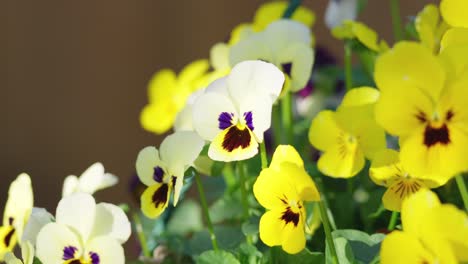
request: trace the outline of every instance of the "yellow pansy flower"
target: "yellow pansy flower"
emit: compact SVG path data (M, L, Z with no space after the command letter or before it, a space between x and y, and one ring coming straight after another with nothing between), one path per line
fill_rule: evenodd
M321 111L313 120L308 134L309 140L312 145L323 153L318 162L318 169L323 173L328 176L339 178L349 178L354 176L364 167L365 161L365 157L372 159L374 154L386 147L385 134L383 128L377 125L374 116L374 106L379 96L378 90L370 87L361 87L350 90L345 96L341 104L338 108L336 112L329 110Z
M198 89L203 87L208 84L200 80L208 81L206 75L209 68L209 64L207 60L197 60L184 67L177 77L175 72L169 69L164 69L157 72L152 78L149 84L148 90L149 96L149 104L144 107L140 116L140 121L144 129L157 134L161 134L167 132L173 125L177 115L184 107L187 99L191 93Z
M468 224L468 217L465 212L461 211L451 204L442 204L434 193L426 189L422 189L409 197L403 202L401 214L403 231L395 231L391 233L383 240L380 253L382 264L391 263L442 263L446 264L464 262L468 261Z
M179 131L166 137L161 144L159 152L155 147L150 146L143 149L139 152L136 163L136 168L137 174L142 183L148 186L141 196L141 208L143 213L150 218L155 218L162 214L168 205L172 191L174 191L174 207L178 202L181 190L183 186L184 173L193 163L200 153L204 145L204 141L193 131Z
M253 191L256 199L268 211L260 218L259 231L260 239L267 245L271 247L281 245L284 251L291 254L297 253L304 249L306 241L305 234L306 210L305 212L304 201L320 201L320 196L314 182L304 169L303 161L293 146L285 145L279 145L274 153L271 164L268 168L262 170L253 187Z
M420 43L410 42L400 42L392 49L379 57L376 63L375 79L381 95L376 105L376 119L389 133L400 137L400 157L402 165L411 176L428 178L440 184L444 183L451 177L468 168L468 137L466 133L468 126L468 110L466 106L466 99L468 95L468 46L448 46L437 57Z
M5 208L3 218L3 224L0 228L0 262L4 259L5 254L12 251L18 242L21 244L21 239L23 231L31 213L33 206L33 195L30 176L22 172L11 184L8 193L8 199Z
M363 23L356 21L349 20L345 20L342 25L336 27L332 29L332 34L335 38L340 39L356 39L366 47L378 53L382 52L388 49L388 44L384 40L378 41L378 36L376 32L367 26Z
M427 47L432 51L437 54L440 49L440 44L442 37L445 32L449 27L445 22L441 19L438 7L433 4L428 4L420 11L416 17L415 22L415 28L418 33L420 41Z
M412 176L406 172L399 159L399 154L397 151L390 149L386 149L377 153L372 161L369 173L370 177L376 184L387 187L387 190L383 196L382 201L385 208L392 211L401 211L401 205L404 199L421 189L426 188L434 188L440 185L432 181L422 178L417 178Z
M461 27L468 28L468 15L467 17L468 9L468 2L465 0L442 0L440 3L440 7L441 13L444 19L450 26L455 27Z

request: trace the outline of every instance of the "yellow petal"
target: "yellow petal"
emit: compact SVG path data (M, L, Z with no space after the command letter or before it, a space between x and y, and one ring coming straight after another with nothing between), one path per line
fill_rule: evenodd
M209 157L214 160L227 162L248 159L254 156L258 153L258 144L252 131L247 127L230 126L232 127L227 128L222 131L215 137L210 145L208 152Z
M199 78L203 76L208 70L209 68L209 64L208 60L204 59L200 59L202 60L197 60L193 62L192 62L184 67L179 74L178 79L179 83L191 83L195 81Z
M453 27L463 27L468 28L468 16L466 15L468 12L468 3L464 0L442 0L440 4L440 10L443 17L446 22Z
M152 102L159 102L167 99L168 92L172 92L176 90L176 76L175 72L170 69L162 69L154 74L151 79L148 85L149 101Z
M455 45L468 45L468 28L451 28L444 34L441 43L441 50L448 46Z
M319 201L320 197L319 193L314 182L302 166L297 166L297 164L287 162L283 162L280 166L280 175L289 175L292 181L289 185L293 184L293 187L299 197L299 200L304 201Z
M259 232L260 238L264 244L270 247L281 245L281 236L279 235L284 225L283 221L281 221L282 212L279 210L271 210L263 214L260 220L259 225Z
M335 144L330 148L325 151L318 161L318 169L325 175L337 178L349 178L355 176L363 168L365 163L365 159L362 151L358 148L356 146L348 148L349 147L343 147L344 145Z
M341 132L341 130L337 124L335 118L336 115L334 111L326 110L320 112L313 120L310 128L308 134L309 142L316 148L322 151L325 151L333 146L337 144L338 138Z
M393 211L400 212L402 203L405 199L413 194L422 188L426 188L423 182L419 180L410 179L406 179L402 179L396 180L388 187L387 191L383 194L382 200L384 207L388 210Z
M379 52L380 48L378 44L378 37L376 32L368 27L364 24L359 22L354 22L352 26L352 29L356 38L364 45L368 48L374 51Z
M144 129L157 134L162 134L170 130L175 120L177 113L179 109L175 108L171 102L167 101L162 101L155 104L152 104L145 106L141 113L140 118L141 125Z
M433 54L425 47L421 44L412 42L407 42L403 41L398 43L390 50L381 55L376 61L374 77L378 87L383 92L392 92L399 87L414 87L430 98L430 100L437 100L443 87L445 76L443 69ZM395 107L392 109L400 109Z
M295 164L300 167L303 167L304 165L302 158L294 147L290 145L279 145L276 149L273 155L270 167L274 169L284 162L287 162Z
M418 192L410 196L403 202L402 206L401 215L403 230L416 236L420 236L424 232L421 228L421 220L426 218L431 210L440 206L440 202L436 194L427 189L423 189Z
M141 197L141 208L143 213L149 218L156 218L163 213L168 204L170 196L172 189L171 184L162 183L158 183L147 188L144 192Z
M0 261L2 261L6 252L12 252L17 242L17 235L15 229L11 226L1 226L0 229Z
M291 223L287 224L284 228L282 234L282 249L286 252L290 254L295 254L301 252L305 248L306 242L304 231L304 225L302 217L301 217L297 226L296 226Z
M453 28L449 30L444 36L442 43L442 48L440 53L439 58L446 71L448 78L448 80L453 81L465 76L467 76L463 74L464 70L466 73L466 66L468 63L468 29Z
M438 24L440 20L438 7L433 4L429 4L424 7L422 11L419 12L415 20L415 26L419 36L420 41L432 51L436 51L436 45L438 41L435 35Z
M360 106L376 103L379 97L380 92L376 89L371 87L356 87L358 88L354 88L346 93L339 107Z
M254 18L252 27L255 32L261 31L267 27L270 23L281 18L288 5L288 3L284 1L274 1L262 5L256 12ZM315 20L315 14L310 10L304 7L300 6L292 15L291 19L302 23L308 27L310 27L314 24Z
M371 166L369 170L369 175L372 180L379 185L386 186L393 181L396 175L403 173L399 160L399 154L397 151L390 149L385 149L380 151L376 154L372 160Z

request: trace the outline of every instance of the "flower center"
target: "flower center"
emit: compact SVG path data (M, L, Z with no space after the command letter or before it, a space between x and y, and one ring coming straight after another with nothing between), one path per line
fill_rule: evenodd
M234 120L235 115L232 113L223 112L219 115L218 120L219 124L218 127L223 130L227 130L222 142L222 148L228 152L232 152L236 149L240 148L245 149L249 147L251 143L252 137L251 133L254 129L253 122L253 115L251 111L243 112L243 117L236 122Z
M450 140L450 132L447 124L451 122L455 114L453 110L448 110L445 114L445 116L440 116L439 112L435 112L430 119L426 116L426 114L421 111L419 111L416 117L420 122L426 125L424 132L424 137L423 144L428 148L429 148L438 144L444 145L448 145L451 141Z
M359 138L347 133L343 132L341 132L338 138L339 152L341 157L344 158L348 155L354 153L356 150L358 146L359 140Z
M290 223L293 223L295 227L297 227L299 223L300 217L301 215L302 203L301 201L297 201L293 199L289 200L284 194L283 197L279 198L284 205L285 205L285 209L282 214L280 220L284 221L286 225Z
M63 248L63 255L62 259L64 260L63 264L99 264L100 262L100 258L98 254L94 252L90 252L84 257L80 257L76 256L77 254L78 249L76 247L72 246L68 246Z
M402 199L416 192L424 185L420 180L408 178L404 177L406 178L400 178L397 182L397 183L393 185L390 189Z

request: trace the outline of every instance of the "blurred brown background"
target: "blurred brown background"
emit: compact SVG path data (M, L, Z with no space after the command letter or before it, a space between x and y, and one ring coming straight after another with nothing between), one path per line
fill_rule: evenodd
M255 10L263 1L258 0L228 1L213 0L193 1L115 0L85 1L11 0L4 2L6 32L3 43L6 48L1 64L2 75L0 147L0 208L3 208L9 183L21 172L28 172L32 176L35 195L35 206L48 208L53 213L60 196L64 177L70 174L80 175L87 167L96 161L101 161L107 170L119 176L121 181L118 186L99 193L97 199L117 203L130 201L127 183L134 170L134 164L138 151L146 145L159 145L160 138L141 129L139 123L139 112L147 102L146 84L153 73L166 66L178 70L190 61L208 56L211 45L226 38L233 27L241 22L251 22ZM388 0L370 0L360 19L378 31L387 41L392 42L391 23ZM342 44L331 37L323 22L323 13L328 0L305 0L303 4L317 12L317 22L313 29L318 44L327 47L341 59ZM416 14L429 0L401 1L402 18Z

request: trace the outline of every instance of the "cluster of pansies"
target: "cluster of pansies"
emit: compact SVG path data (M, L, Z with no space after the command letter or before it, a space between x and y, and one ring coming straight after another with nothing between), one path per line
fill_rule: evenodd
M468 8L468 2L461 0L442 0L439 6L428 4L403 28L399 26L398 0L391 0L395 40L391 45L374 30L355 19L366 1L331 0L325 18L333 36L343 42L345 50L344 67L323 62L326 56L316 45L321 39L310 30L315 21L315 13L294 1L271 1L259 7L252 22L241 24L233 29L228 40L214 44L209 53L210 58L189 63L178 75L171 69L159 70L149 82L149 104L143 108L140 117L142 128L159 135L174 130L162 140L159 147L149 146L142 149L136 157L136 173L142 188L138 194L140 210L132 215L139 246L137 263L468 263L468 193L463 174L468 171ZM104 172L103 164L95 163L79 177L66 177L55 217L44 209L34 208L30 177L23 173L12 183L0 233L0 257L10 263L22 263L11 253L16 244L20 244L24 263L125 263L122 245L131 234L130 222L121 207L106 203L96 203L92 195L96 191L117 184L117 177ZM200 203L193 201L192 185L195 180ZM352 55L358 55L360 65L352 65Z

